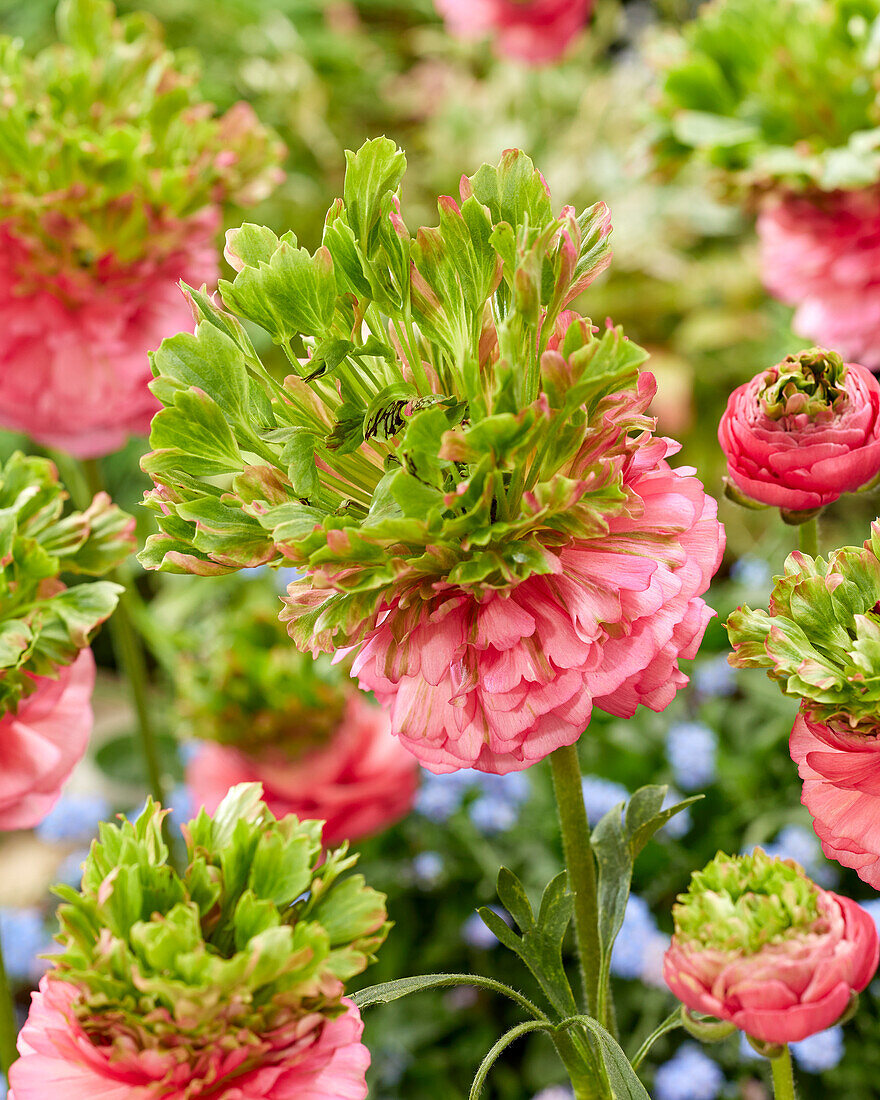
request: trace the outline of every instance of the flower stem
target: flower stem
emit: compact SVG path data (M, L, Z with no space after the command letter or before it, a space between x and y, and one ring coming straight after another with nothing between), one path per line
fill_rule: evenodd
M124 587L116 610L108 624L115 655L120 669L127 681L136 715L141 745L150 791L155 801L166 806L165 786L159 751L150 711L147 665L143 644L135 627L131 607L130 582L117 571L110 578ZM81 464L90 497L103 489L103 481L98 461L88 458Z
M565 862L574 899L575 926L582 977L588 1014L595 1017L599 1000L600 955L596 869L590 842L590 830L583 797L582 780L576 746L562 746L550 755L555 793L561 826Z
M818 537L818 517L814 517L800 525L798 529L798 542L799 548L802 552L811 556L817 556L819 552Z
M2 947L0 947L0 1068L8 1078L9 1069L19 1056L16 1046L17 1030L14 1007L14 1002L9 984L2 953Z
M790 1050L786 1044L781 1055L771 1060L772 1075L775 1100L796 1100L796 1094Z

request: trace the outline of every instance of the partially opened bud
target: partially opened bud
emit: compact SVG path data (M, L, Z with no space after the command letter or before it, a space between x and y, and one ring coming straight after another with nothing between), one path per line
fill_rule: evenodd
M869 483L880 471L880 383L860 364L845 364L837 353L814 348L790 356L733 391L719 425L719 441L727 459L731 487L751 500L792 512L813 511Z
M795 862L771 858L758 848L753 855L730 857L721 853L702 871L694 873L690 887L674 907L675 933L664 961L664 976L669 987L689 1009L729 1021L752 1038L771 1044L784 1044L802 1039L830 1026L845 1013L854 994L865 988L876 970L880 945L873 921L854 901L818 888Z

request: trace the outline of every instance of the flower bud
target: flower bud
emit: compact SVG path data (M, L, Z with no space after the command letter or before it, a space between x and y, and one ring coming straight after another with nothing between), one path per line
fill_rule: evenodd
M853 992L864 990L877 968L880 945L873 921L855 902L817 887L794 861L771 858L758 848L753 855L730 857L720 852L704 870L694 874L688 891L681 895L674 909L675 933L664 960L664 978L686 1008L728 1021L763 1044L783 1044L804 1038L830 1026L846 1012Z

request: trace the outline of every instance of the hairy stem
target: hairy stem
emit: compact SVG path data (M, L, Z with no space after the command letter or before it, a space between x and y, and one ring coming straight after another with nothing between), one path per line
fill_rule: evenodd
M19 1056L16 1046L17 1032L13 998L6 971L1 948L0 949L0 1068L7 1077L11 1066Z
M818 536L818 517L814 517L800 525L798 529L798 541L799 549L804 553L814 557L818 555L819 551Z
M786 1044L781 1055L771 1060L772 1075L775 1100L796 1100L796 1094L790 1050Z

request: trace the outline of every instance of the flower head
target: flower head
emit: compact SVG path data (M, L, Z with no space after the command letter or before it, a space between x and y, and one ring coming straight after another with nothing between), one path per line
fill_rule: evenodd
M19 1041L20 1058L10 1076L16 1100L44 1098L48 1084L63 1075L81 1094L183 1100L214 1096L227 1085L242 1096L275 1100L294 1095L343 1100L366 1097L364 1075L370 1057L359 1041L361 1027L356 1008L344 996L344 981L361 971L386 934L384 900L355 876L340 877L355 861L339 849L322 860L320 824L290 817L277 822L262 804L258 787L244 786L231 791L212 819L203 812L185 828L188 864L182 876L171 868L161 834L162 811L151 802L135 823L104 824L87 860L81 893L60 886L61 953L37 993Z
M718 563L724 541L714 505L690 470L668 465L677 445L654 437L647 411L655 386L637 370L645 355L613 327L601 333L566 307L608 263L608 212L601 204L577 217L570 208L555 217L546 185L527 157L515 150L461 182L461 202L439 199L440 225L409 236L396 195L406 162L390 141L378 140L349 155L344 195L329 211L323 245L312 257L288 235L246 225L230 235L227 251L239 275L220 289L230 314L197 296L204 318L196 334L167 340L154 357L154 390L166 406L153 421L152 452L142 463L157 485L146 501L158 514L161 533L150 538L141 559L148 567L212 574L287 560L304 576L290 585L283 618L300 649L354 649L353 674L390 711L393 733L433 772L469 767L500 773L523 769L581 734L595 705L628 716L641 704L662 710L686 681L677 660L694 656L711 613L701 598ZM282 385L269 385L235 313L262 325L281 344L299 338L311 354ZM226 490L205 478L226 473ZM190 365L201 363L196 387Z
M815 510L869 483L880 471L880 384L864 367L854 363L845 364L837 353L814 348L789 357L733 391L719 425L718 437L727 460L731 488L752 500L791 512Z
M277 183L280 146L242 103L218 118L198 97L193 63L166 50L158 23L143 15L115 19L113 5L102 0L64 0L58 8L61 43L29 58L14 39L0 40L0 62L4 95L0 148L0 424L29 433L40 442L87 458L117 449L130 433L144 433L157 406L146 386L150 378L147 352L169 334L192 323L177 281L214 284L219 274L215 237L220 225L220 203L259 200Z
M759 849L752 855L730 857L720 853L703 871L694 873L689 890L674 907L675 933L664 963L664 976L670 988L688 1008L726 1020L754 1038L773 1044L800 1040L833 1024L845 1011L853 994L866 987L877 967L880 944L871 918L851 900L821 889L809 880L797 864L768 857Z
M491 35L497 52L501 55L535 64L548 63L558 58L588 22L593 0L436 0L436 6L452 34L467 38Z

